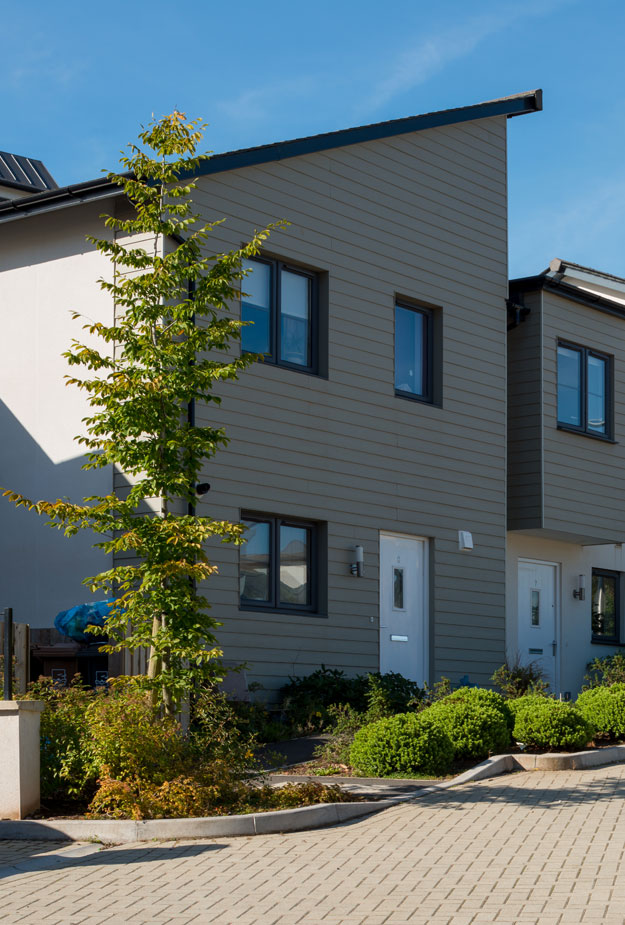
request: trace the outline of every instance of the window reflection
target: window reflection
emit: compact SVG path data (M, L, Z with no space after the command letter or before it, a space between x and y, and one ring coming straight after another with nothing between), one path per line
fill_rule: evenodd
M271 266L258 261L242 260L242 268L251 271L241 282L241 287L246 296L242 298L241 309L241 320L247 322L254 322L241 329L241 340L242 348L246 351L255 353L266 354L271 352L270 324L271 320Z
M589 354L587 366L587 373L588 405L587 409L588 421L588 429L601 433L606 433L606 363L604 359Z
M617 580L616 576L593 573L592 582L592 632L593 636L603 637L615 639L618 637Z
M265 602L270 601L270 554L271 532L270 523L243 521L248 528L245 534L245 541L240 550L240 594L241 598L254 601Z
M581 365L582 353L559 344L558 349L558 368L557 372L558 378L557 398L558 402L558 422L575 426L581 426Z
M310 602L309 586L310 582L309 573L309 532L308 528L285 525L280 525L280 548L279 587L280 602L305 606Z
M425 396L427 389L425 377L426 334L427 318L421 311L406 309L396 305L395 314L395 388L400 391L406 392L419 396Z
M281 274L280 336L281 339L280 357L283 361L309 367L310 294L311 282L309 277L287 271L282 269Z

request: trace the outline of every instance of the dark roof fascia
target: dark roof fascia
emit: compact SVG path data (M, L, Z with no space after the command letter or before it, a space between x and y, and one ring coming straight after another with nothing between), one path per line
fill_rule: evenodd
M79 204L90 200L124 195L124 189L104 177L99 179L80 183L36 194L15 200L0 201L0 223L19 217L24 217L28 215L67 205Z
M498 116L512 117L542 110L542 90L535 90L526 93L465 107L435 112L322 134L213 156L201 166L198 175L206 175L243 167L256 165L298 156L433 128Z
M589 292L581 293L579 289L562 282L558 282L548 276L539 275L511 280L509 284L510 294L518 295L519 293L540 290L546 290L562 297L602 312L608 314L625 319L625 305L621 306L609 299Z
M0 176L0 187L5 187L19 190L24 191L32 192L34 188L32 184L21 183L16 181L11 180ZM49 188L45 190L39 192L48 192ZM54 190L58 187L53 187Z
M215 155L203 162L199 170L184 176L202 176L332 149L427 129L498 116L512 117L542 110L542 90L538 89L523 93L474 105L409 117L251 148ZM41 211L50 203L69 204L74 200L83 201L90 197L100 197L110 191L111 195L121 195L121 189L105 177L30 196L25 199L0 202L0 222Z

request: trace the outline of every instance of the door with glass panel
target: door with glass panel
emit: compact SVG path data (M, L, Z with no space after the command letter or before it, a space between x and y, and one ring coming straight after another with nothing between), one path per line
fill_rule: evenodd
M519 560L518 571L518 651L521 663L526 665L533 661L539 665L552 692L557 692L557 580L558 566L552 563L530 560Z
M380 672L397 672L421 685L427 680L428 666L428 632L427 541L421 538L397 534L381 533L380 538Z

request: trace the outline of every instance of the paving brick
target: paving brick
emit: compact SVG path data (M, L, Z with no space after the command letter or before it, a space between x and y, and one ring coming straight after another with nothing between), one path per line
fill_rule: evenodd
M82 857L69 855L76 846L66 843L0 842L0 921L5 925L212 925L534 925L625 925L620 873L625 863L625 766L581 772L525 772L431 794L365 819L324 830L279 835L124 845Z

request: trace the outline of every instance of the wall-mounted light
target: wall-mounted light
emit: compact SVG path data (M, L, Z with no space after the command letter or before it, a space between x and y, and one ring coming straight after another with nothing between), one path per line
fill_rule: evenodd
M471 551L474 547L472 535L470 531L458 530L458 547L460 551Z
M586 582L585 575L579 573L578 580L578 587L573 590L573 596L577 599L583 601L585 598L585 590Z
M350 568L351 574L358 577L362 577L364 570L364 553L362 545L356 545L353 550L354 556Z

